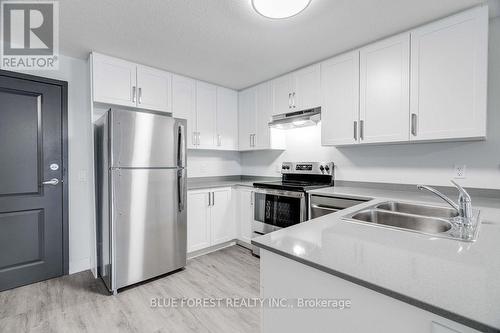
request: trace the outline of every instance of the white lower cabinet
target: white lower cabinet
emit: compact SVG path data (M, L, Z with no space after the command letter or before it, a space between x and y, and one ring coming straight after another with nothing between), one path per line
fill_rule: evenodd
M236 224L234 220L234 210L232 202L232 192L230 188L212 189L211 222L211 241L212 245L223 243L232 240L236 238Z
M187 253L196 251L232 240L236 238L236 224L234 218L234 211L232 201L231 188L216 188L212 189L194 190L188 191L187 198Z
M235 190L236 196L236 217L238 224L238 240L250 244L252 236L252 225L254 210L254 203L253 192L252 188L246 188L240 187Z
M361 332L408 333L477 333L478 331L419 308L338 277L268 251L260 249L260 269L261 299L285 299L292 300L306 299L339 300L350 301L350 307L330 309L306 308L297 306L289 308L266 307L262 309L261 333L267 333L275 332L300 333L310 331L313 326L315 332L330 332L355 333Z
M209 191L207 190L198 190L196 191L188 191L187 196L187 252L193 252L210 246L211 241L210 238L210 220Z

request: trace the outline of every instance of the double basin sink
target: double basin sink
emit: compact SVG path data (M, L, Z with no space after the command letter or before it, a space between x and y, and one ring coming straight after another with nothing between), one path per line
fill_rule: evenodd
M474 217L471 224L467 226L464 225L456 210L450 208L438 206L392 201L389 201L376 204L350 214L343 217L343 219L353 222L364 223L390 228L415 232L438 237L455 239L463 241L474 241L477 234L477 230L479 211L474 211Z

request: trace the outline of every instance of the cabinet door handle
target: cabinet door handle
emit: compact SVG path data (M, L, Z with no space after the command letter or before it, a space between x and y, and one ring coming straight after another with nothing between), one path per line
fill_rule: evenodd
M212 194L212 206L216 205L215 204L215 192L211 192Z
M257 134L253 134L252 146L255 147L256 143L255 144L256 139L255 141L256 135Z
M199 147L200 144L200 140L201 142L200 138L201 134L200 132L197 132L197 143L196 143Z
M195 145L196 145L196 132L193 131L192 134L192 144Z
M295 101L295 92L293 92L292 97L292 102L293 108L296 108Z
M250 203L253 207L254 203L254 192L252 191L251 194Z
M292 106L292 104L291 99L292 93L290 93L288 94L288 98L289 108L293 107Z
M221 136L219 133L217 136L217 146L221 146Z
M208 192L208 206L211 206L211 192Z
M411 132L413 136L417 136L417 115L418 114L412 113L411 118Z
M136 86L133 86L132 89L132 102L135 103L136 103Z
M138 103L141 104L142 102L142 89L140 86L138 89Z
M357 136L358 126L357 121L354 121L354 125L353 129L354 135L354 140L357 141Z
M364 140L364 120L360 120L360 133L359 135L361 140Z

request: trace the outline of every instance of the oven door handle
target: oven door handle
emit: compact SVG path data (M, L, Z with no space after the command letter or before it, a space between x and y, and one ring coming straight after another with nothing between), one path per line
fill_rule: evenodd
M294 191L289 191L270 189L258 188L254 188L254 192L256 193L273 195L287 197L298 198L302 198L306 197L304 192Z

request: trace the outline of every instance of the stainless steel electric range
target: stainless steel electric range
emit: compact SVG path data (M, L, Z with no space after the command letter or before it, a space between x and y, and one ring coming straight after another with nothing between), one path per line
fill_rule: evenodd
M254 204L254 218L252 226L253 238L279 229L288 227L302 222L308 220L308 202L307 191L323 187L333 186L334 182L334 162L283 162L281 172L283 180L274 182L257 182L253 184L255 193ZM258 255L258 249L254 247L254 254Z

